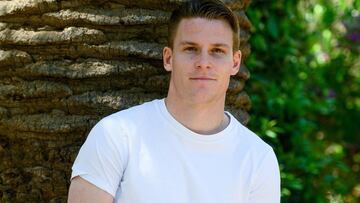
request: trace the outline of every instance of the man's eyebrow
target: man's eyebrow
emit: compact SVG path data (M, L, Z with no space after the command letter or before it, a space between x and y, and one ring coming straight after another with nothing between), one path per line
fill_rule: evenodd
M231 47L227 44L221 43L217 43L213 45L213 46L217 47L222 47L229 48Z
M181 44L179 45L183 46L187 45L198 46L198 44L194 42L188 41L183 41L179 43ZM218 47L222 47L229 48L231 47L227 44L223 43L216 43L211 46Z
M192 46L199 45L197 43L189 41L183 41L179 43L181 44L179 45L194 45Z

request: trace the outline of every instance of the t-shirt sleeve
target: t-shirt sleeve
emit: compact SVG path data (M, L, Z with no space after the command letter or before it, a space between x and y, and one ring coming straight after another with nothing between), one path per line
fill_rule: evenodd
M80 149L78 154L72 167L72 172L71 179L77 176L79 176L115 197L116 192L120 184L125 167L126 169L128 154L128 142L126 132L120 129L119 124L111 120L105 118L97 123L90 132L85 142Z
M257 171L251 186L250 194L249 203L265 203L263 202L272 203L280 203L280 175L278 162L274 152L271 148L264 157Z

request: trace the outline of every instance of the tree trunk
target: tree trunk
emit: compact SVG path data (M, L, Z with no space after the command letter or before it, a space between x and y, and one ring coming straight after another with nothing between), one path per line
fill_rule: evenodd
M119 110L157 98L165 97L168 86L169 74L162 68L162 47L166 44L167 22L171 12L182 0L100 0L96 1L84 0L35 0L29 1L14 0L0 2L0 202L66 202L72 164L91 127L101 118ZM239 74L231 79L226 106L241 122L246 123L249 117L247 113L250 107L249 97L243 90L244 84L250 75L243 64ZM224 0L238 14L241 30L241 48L244 57L249 56L250 50L248 43L250 24L244 12L250 0Z

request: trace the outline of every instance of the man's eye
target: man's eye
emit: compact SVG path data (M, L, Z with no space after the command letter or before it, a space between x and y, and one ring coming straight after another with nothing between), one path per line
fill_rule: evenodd
M187 47L183 49L186 51L191 52L195 52L198 50L194 47Z
M219 48L216 48L211 51L214 53L219 54L223 54L226 52L224 50Z

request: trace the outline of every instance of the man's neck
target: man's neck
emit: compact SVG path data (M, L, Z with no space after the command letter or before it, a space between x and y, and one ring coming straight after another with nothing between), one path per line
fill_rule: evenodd
M189 129L197 133L204 135L209 135L217 133L221 131L226 128L230 120L229 117L224 114L224 101L219 101L216 103L199 104L193 103L178 99L174 99L168 96L165 100L166 107L169 112L176 120Z

